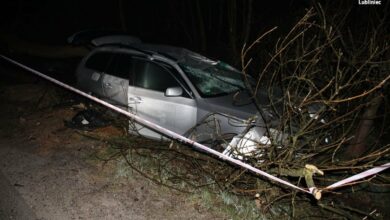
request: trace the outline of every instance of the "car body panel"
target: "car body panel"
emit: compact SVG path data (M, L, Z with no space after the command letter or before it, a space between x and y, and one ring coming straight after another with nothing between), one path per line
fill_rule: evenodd
M108 74L104 74L103 76L103 80L101 81L102 85L103 95L106 99L112 100L113 102L118 104L122 106L127 106L128 104L128 94L129 80L118 77Z
M77 72L81 72L84 74L77 74L76 79L77 77L77 85L82 89L86 91L91 92L97 94L101 96L103 95L102 85L103 75L104 77L104 72L98 71L93 69L87 68L83 65L80 65L78 69L77 68Z
M246 119L256 114L257 112L256 106L254 105L249 96L244 93L246 92L241 92L237 93L234 93L223 96L211 98L206 98L204 99L206 107L207 106L210 111L217 112L222 112L239 118Z
M183 97L166 97L164 93L136 87L129 87L129 101L128 105L130 110L139 116L149 121L166 128L179 134L183 134L196 124L196 116L197 110L195 100ZM161 137L154 132L147 131L148 129L143 128L137 132L143 135L152 138L158 138ZM138 128L142 128L139 125Z

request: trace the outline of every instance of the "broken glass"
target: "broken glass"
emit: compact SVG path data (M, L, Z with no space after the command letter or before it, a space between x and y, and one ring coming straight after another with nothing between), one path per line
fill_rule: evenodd
M245 89L245 85L242 79L242 73L237 71L232 68L227 68L219 62L219 63L215 65L211 65L205 68L196 68L191 66L185 65L181 65L184 71L195 86L201 96L206 97L213 97L225 95L241 90Z

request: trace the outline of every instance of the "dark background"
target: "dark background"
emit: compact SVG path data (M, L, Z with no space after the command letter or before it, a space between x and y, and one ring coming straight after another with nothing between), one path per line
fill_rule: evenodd
M296 0L276 1L238 0L138 0L110 0L100 1L86 0L82 1L74 0L6 0L1 2L0 13L0 35L5 34L31 42L49 45L65 45L67 37L78 31L89 29L118 30L139 37L143 42L161 44L165 44L187 48L215 59L222 60L240 68L240 52L245 42L249 44L259 36L273 27L279 27L271 35L264 39L254 52L253 58L257 60L260 67L262 60L266 60L278 39L287 33L305 13L310 8L320 3L330 19L334 15L349 13L344 29L351 28L352 34L357 36L372 25L369 18L385 12L386 1L382 1L382 5L359 5L357 0L333 1ZM4 41L0 43L0 48L4 46ZM9 48L13 46L5 45Z
M26 0L6 0L1 3L0 19L1 32L15 34L29 40L51 44L65 44L67 37L78 31L88 29L109 29L122 30L130 34L141 38L144 42L159 43L185 47L213 57L222 57L231 61L237 56L230 53L237 54L244 43L249 42L265 31L275 26L279 27L275 34L280 34L288 30L298 19L304 15L306 9L311 7L316 1L305 0L267 1L245 0L241 1L227 0L216 0L212 1L202 0L146 0L140 1L112 0L100 1L86 0L82 1L76 0L36 0L32 1ZM358 0L350 1L321 1L327 8L342 9L351 6L357 10L356 20L363 19L369 8L381 9L381 6L358 6Z
M253 9L251 23L254 32L259 32L269 26L289 24L296 18L302 16L305 8L310 7L312 2L301 0L277 2L273 1L236 1L218 0L212 1L200 0L155 0L131 1L122 0L122 6L126 23L126 28L129 33L140 37L146 41L151 41L161 43L179 43L186 47L190 40L187 31L192 35L196 34L195 29L199 29L199 10L204 21L207 37L214 40L218 37L227 39L228 27L228 8L234 1L237 5L235 13L238 17L242 16L244 4L251 4ZM93 28L122 29L120 17L119 0L94 1L90 0L79 1L75 0L60 0L56 1L44 0L15 0L2 1L1 22L3 30L16 32L35 39L51 42L60 42L73 33L80 30Z

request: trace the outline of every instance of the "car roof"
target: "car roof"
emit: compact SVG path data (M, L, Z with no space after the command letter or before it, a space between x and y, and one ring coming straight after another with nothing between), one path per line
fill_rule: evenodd
M68 42L75 45L89 44L97 48L104 48L111 47L124 49L126 48L136 50L139 52L144 53L150 55L157 54L169 59L179 64L199 69L204 69L216 65L221 61L216 61L197 53L187 49L168 45L143 43L139 38L129 35L119 31L105 30L84 30L74 34L68 38Z
M197 53L184 48L166 45L153 44L139 43L130 44L124 45L124 47L129 46L130 48L139 50L148 53L153 54L157 54L168 58L173 60L179 64L187 65L190 66L203 69L217 64L218 62Z
M119 42L103 44L95 48L99 50L110 47L114 52L116 48L122 50L126 49L133 50L149 55L159 55L169 59L177 63L196 68L203 69L212 66L216 65L219 61L215 61L197 53L184 48L166 45L154 44L150 44L137 42L133 43L127 41L123 42Z
M203 69L212 66L216 65L220 61L215 61L197 53L184 48L166 45L152 44L143 43L139 38L129 35L123 32L124 31L112 30L90 29L77 32L72 35L68 39L68 43L75 45L91 45L96 48L116 47L121 48L127 48L135 50L139 52L148 54L149 55L158 54L172 60L177 63L196 68Z

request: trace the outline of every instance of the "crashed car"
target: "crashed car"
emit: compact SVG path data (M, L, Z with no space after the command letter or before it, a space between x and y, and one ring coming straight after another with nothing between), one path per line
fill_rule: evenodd
M274 130L266 132L265 120L272 120L272 115L264 111L266 114L259 117L258 110L246 88L242 73L233 67L223 62L213 60L186 49L177 47L142 43L139 39L130 36L116 35L99 36L90 41L95 47L83 58L76 71L77 85L83 90L89 92L147 120L198 142L212 145L218 143L225 147L224 153L236 157L252 153L258 144L268 145L270 140L268 136L272 135L279 139L283 139L284 135ZM129 131L154 139L162 138L160 134L141 125L131 123ZM73 41L77 41L77 36L71 36Z

